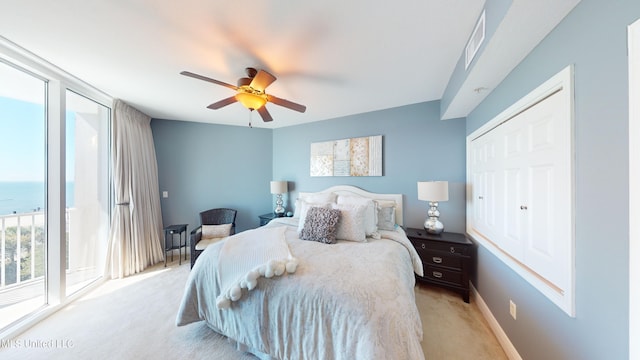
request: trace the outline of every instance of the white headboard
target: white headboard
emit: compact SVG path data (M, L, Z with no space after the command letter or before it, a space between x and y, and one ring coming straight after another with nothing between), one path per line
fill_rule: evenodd
M299 192L299 197L303 198L308 195L320 193L334 193L338 195L344 195L355 196L373 199L374 200L390 200L395 202L395 208L396 224L403 226L403 194L384 194L372 193L354 186L346 185L337 185L318 192Z

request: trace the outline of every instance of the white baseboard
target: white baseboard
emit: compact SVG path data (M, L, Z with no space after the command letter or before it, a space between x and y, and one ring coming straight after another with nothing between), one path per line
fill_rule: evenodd
M508 358L511 360L522 360L522 358L517 351L506 334L503 330L482 298L471 282L470 284L472 295L480 311L488 323L493 332Z

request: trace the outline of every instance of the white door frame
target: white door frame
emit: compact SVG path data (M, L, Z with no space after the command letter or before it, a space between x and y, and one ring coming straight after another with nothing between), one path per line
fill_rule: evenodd
M640 256L640 228L636 225L640 215L640 158L640 100L640 52L640 20L636 20L628 29L629 77L629 359L640 359L640 265L637 260Z

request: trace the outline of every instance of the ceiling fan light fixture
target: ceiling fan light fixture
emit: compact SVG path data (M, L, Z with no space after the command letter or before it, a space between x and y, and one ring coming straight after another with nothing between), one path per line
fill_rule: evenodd
M246 68L247 77L239 78L237 86L187 71L180 72L180 74L226 87L234 90L236 94L227 98L217 101L207 106L208 109L216 110L239 101L244 107L252 111L256 110L264 122L272 122L273 118L265 106L267 102L296 111L303 113L306 111L306 106L299 104L265 93L265 89L276 80L276 77L264 70L258 70L254 68Z
M267 100L264 96L262 96L248 92L238 92L235 96L236 100L242 104L245 108L252 110L256 110L260 108L266 104Z

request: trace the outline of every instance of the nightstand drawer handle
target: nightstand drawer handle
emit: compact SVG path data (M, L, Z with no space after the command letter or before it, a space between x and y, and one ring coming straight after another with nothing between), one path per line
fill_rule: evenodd
M421 243L421 248L424 249L426 249L426 245L423 243L422 245Z
M442 262L442 258L440 257L434 257L436 256L432 257L433 262L437 264L441 264Z
M437 271L433 271L432 274L435 278L442 278L443 274L442 273Z

